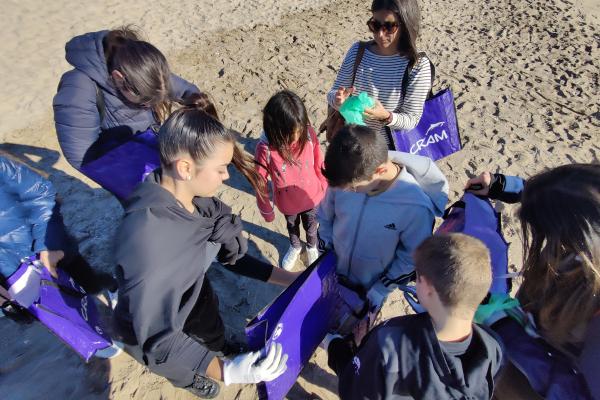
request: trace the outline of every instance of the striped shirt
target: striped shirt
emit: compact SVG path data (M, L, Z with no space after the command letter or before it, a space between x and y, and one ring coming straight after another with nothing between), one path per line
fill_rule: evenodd
M417 125L422 115L424 102L431 87L431 75L429 59L422 57L412 69L408 79L407 92L402 100L402 79L409 62L408 58L397 54L389 56L378 55L372 52L367 45L362 59L357 69L354 86L356 93L365 92L370 96L380 101L384 108L392 113L392 121L388 126L393 129L412 129ZM351 84L352 72L359 44L357 41L350 48L341 66L333 86L327 95L328 103L333 106L336 90L341 87L349 88ZM370 127L385 134L385 121L376 120L365 118L365 123Z

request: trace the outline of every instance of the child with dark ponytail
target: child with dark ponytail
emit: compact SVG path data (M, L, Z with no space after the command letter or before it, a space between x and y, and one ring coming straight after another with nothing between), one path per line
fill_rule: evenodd
M218 379L229 383L255 383L272 380L285 371L287 357L278 343L266 350L266 358L261 357L261 352L239 354L225 341L224 326L219 313L219 302L205 273L215 259L225 268L252 278L285 286L289 285L297 275L246 255L247 243L240 218L225 204L214 196L224 181L229 178L227 167L233 161L253 182L253 170L248 168L251 161L236 145L237 135L218 121L216 111L206 95L194 95L168 118L159 130L160 168L151 173L135 190L125 204L125 216L117 234L116 247L116 273L119 286L119 302L115 310L115 325L126 343L136 347L150 370L169 379L175 386L184 387L202 398L215 398L219 391ZM235 356L224 360L223 355Z

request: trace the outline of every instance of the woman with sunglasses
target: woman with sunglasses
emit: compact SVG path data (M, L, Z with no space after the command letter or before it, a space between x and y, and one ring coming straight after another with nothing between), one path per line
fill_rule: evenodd
M421 117L424 102L431 87L430 61L425 57L419 57L416 45L420 23L420 12L417 0L374 0L371 7L372 15L367 24L373 35L373 41L367 43L352 86L353 68L359 50L360 42L354 43L346 55L333 86L327 95L328 103L336 109L353 93L366 92L376 100L374 107L365 110L366 124L385 136L389 147L393 150L393 144L385 128L400 129L412 129L417 125ZM402 93L402 81L406 68L411 68L406 93Z
M74 37L66 45L66 60L74 67L62 76L53 104L56 129L60 146L68 162L79 171L84 163L101 155L106 143L126 140L133 134L144 131L161 122L170 114L170 102L183 99L199 91L196 86L171 73L166 58L155 46L140 39L139 34L128 28L121 28L116 30L93 32Z

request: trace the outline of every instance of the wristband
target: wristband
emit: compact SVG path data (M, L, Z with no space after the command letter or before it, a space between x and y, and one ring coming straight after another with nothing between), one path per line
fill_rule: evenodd
M492 180L489 187L488 193L488 197L494 199L501 195L504 191L506 179L503 174L496 173L492 175Z

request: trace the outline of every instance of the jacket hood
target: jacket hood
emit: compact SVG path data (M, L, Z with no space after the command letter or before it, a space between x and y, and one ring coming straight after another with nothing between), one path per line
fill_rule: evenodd
M140 184L137 187L129 198L124 203L125 213L130 213L141 210L152 208L169 208L174 207L176 209L181 208L173 195L165 189L160 186L161 178L161 170L157 169L148 175L144 181Z
M148 175L142 183L138 185L130 197L124 203L125 214L130 214L139 211L148 210L152 209L153 213L158 213L169 219L190 223L190 229L196 229L196 226L201 226L205 228L210 227L214 230L211 240L219 242L219 237L224 235L218 231L219 225L216 221L224 214L231 214L231 209L219 200L213 197L195 197L193 200L197 213L192 214L187 211L170 192L160 186L162 173L160 167ZM227 234L233 235L230 230L227 230ZM241 232L241 224L239 229Z
M412 154L394 151L390 151L388 156L391 160L404 166L407 170L414 178L420 186L423 191L431 200L434 206L435 215L439 217L443 215L448 199L449 186L447 180L443 174L432 160L428 158Z
M110 83L104 52L103 40L109 31L105 30L104 31L92 32L77 36L73 38L66 44L65 49L66 54L65 57L68 63L78 70L84 73L106 91L114 94L115 90Z

